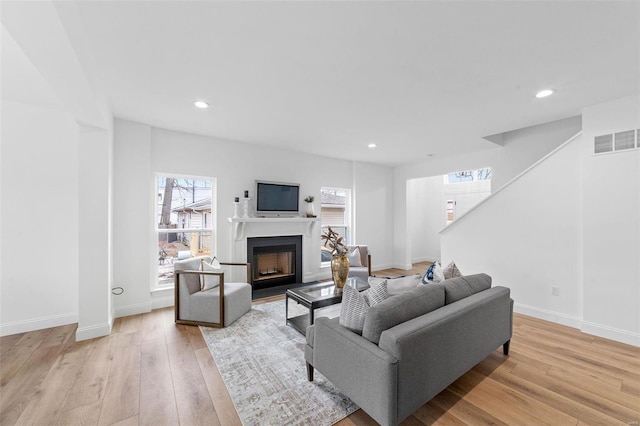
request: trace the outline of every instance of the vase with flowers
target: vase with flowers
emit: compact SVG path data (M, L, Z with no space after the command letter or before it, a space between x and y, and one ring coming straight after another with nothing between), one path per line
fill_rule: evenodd
M314 218L316 217L314 209L314 203L313 205L314 200L314 196L307 196L304 200L307 204L306 216L309 218Z
M327 231L322 234L323 245L329 248L332 252L331 268L333 281L336 289L341 290L344 286L348 277L350 264L346 255L348 250L342 236L328 227Z

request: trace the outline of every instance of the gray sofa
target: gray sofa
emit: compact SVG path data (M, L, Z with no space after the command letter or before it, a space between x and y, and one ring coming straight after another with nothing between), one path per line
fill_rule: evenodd
M339 318L319 318L308 328L305 355L309 381L313 380L314 367L381 425L397 425L500 346L507 356L512 332L513 302L510 297L510 289L503 287L491 287L491 277L485 274L477 274L446 280L438 284L421 285L412 290L395 295L370 308L366 314L362 336L339 325Z

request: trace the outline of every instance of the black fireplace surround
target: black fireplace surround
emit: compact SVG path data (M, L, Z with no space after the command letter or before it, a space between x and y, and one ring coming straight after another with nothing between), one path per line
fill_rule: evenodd
M247 260L251 265L251 283L253 290L257 290L302 282L302 235L283 236L247 238Z

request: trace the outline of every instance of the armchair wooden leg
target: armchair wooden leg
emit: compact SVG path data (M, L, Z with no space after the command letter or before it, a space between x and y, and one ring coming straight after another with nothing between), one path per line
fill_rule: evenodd
M311 364L307 363L306 362L307 371L308 381L313 381L313 378L314 368Z
M503 354L505 355L509 355L510 340L507 341L507 342L503 344Z

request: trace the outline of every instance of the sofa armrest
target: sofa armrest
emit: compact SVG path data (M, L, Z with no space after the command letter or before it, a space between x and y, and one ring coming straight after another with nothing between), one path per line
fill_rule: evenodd
M332 319L321 317L316 320L314 328L313 351L314 367L342 391L347 396L377 421L382 424L397 424L397 359L362 337L339 325L339 318Z

